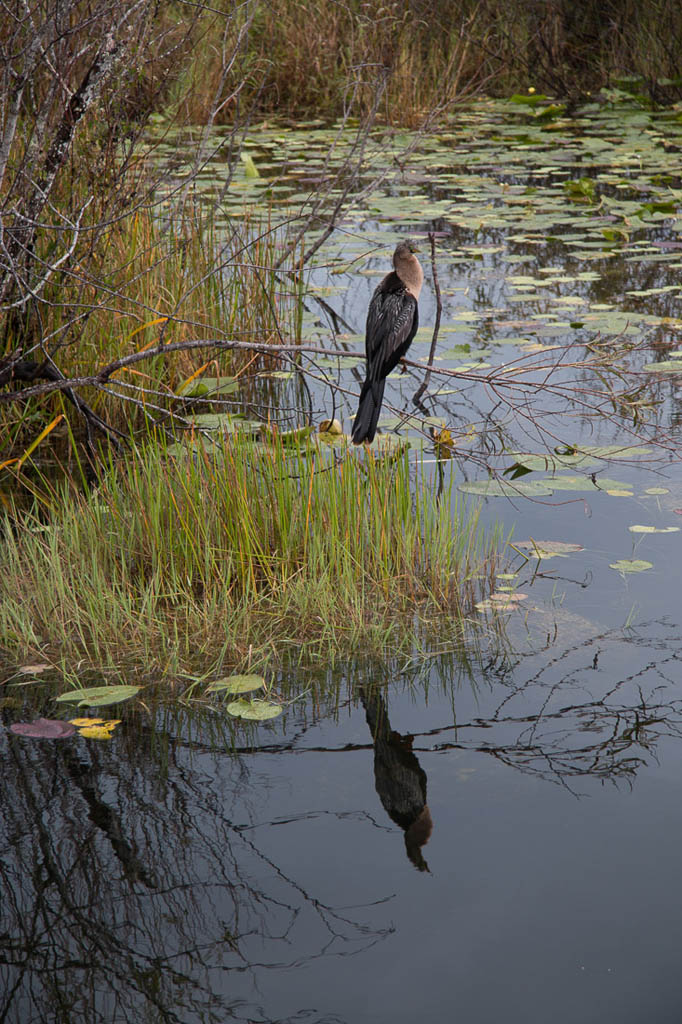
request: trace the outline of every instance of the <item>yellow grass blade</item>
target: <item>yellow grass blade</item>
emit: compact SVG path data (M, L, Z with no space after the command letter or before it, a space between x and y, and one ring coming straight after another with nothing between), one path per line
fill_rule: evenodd
M27 460L33 452L44 439L59 423L64 417L64 413L60 413L50 424L44 428L39 435L26 450L21 457L8 460L0 464L0 470L16 463L16 468L20 469L23 462Z

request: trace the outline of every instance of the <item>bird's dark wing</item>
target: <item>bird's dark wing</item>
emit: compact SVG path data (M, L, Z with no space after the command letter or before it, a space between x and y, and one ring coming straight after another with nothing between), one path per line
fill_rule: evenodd
M369 305L366 328L367 380L381 380L392 371L409 347L418 327L418 312L417 301L406 289L396 274L392 273L387 276L376 289Z

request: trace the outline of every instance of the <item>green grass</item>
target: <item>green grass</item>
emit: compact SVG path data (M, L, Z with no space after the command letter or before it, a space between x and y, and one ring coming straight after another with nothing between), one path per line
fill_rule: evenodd
M48 658L66 671L98 669L123 673L132 666L144 674L174 676L184 671L272 667L295 662L329 662L339 654L406 651L437 622L452 635L463 632L469 610L494 576L496 537L486 539L476 513L447 493L437 499L434 482L402 453L388 461L353 450L335 461L323 445L287 446L276 435L267 446L234 436L209 452L196 448L173 458L158 444L137 448L120 466L112 467L95 492L83 498L64 488L55 498L48 525L35 514L6 525L0 571L0 633L9 659Z

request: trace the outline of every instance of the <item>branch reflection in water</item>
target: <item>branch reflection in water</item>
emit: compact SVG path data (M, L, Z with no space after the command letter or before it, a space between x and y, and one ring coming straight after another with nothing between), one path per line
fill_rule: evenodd
M423 851L432 831L424 763L429 754L429 794L441 811L430 849L457 842L457 754L466 751L469 771L479 752L522 775L550 782L578 796L604 784L634 786L640 773L653 770L682 736L682 702L679 691L682 640L667 623L646 623L646 634L601 631L576 617L565 621L562 644L550 629L531 653L496 652L466 661L461 652L399 664L346 666L342 676L322 680L311 702L292 705L281 725L231 732L217 704L189 711L176 706L160 710L151 724L131 711L109 743L31 740L0 730L0 893L0 1020L13 1024L67 1020L71 1024L133 1024L145 1018L187 1024L258 1020L328 1024L328 960L360 956L410 925L400 918L400 897L411 891L412 868L399 857L389 876L379 854L387 828L371 816L374 787L388 817L404 831L407 857L420 872L429 871ZM292 979L303 966L310 972L311 989L297 995L296 1013L275 1012L265 996L267 978ZM411 723L409 736L391 729L390 713ZM18 713L27 718L48 708L23 706ZM10 722L11 704L0 712Z

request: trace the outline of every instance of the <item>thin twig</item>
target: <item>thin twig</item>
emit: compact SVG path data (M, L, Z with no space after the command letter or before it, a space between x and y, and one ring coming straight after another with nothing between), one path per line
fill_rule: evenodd
M435 250L435 233L431 231L428 235L431 249L431 263L435 295L436 295L436 316L427 366L428 366L423 382L414 395L412 400L414 405L419 405L422 396L428 387L430 380L439 331L442 311L442 302L436 263Z

